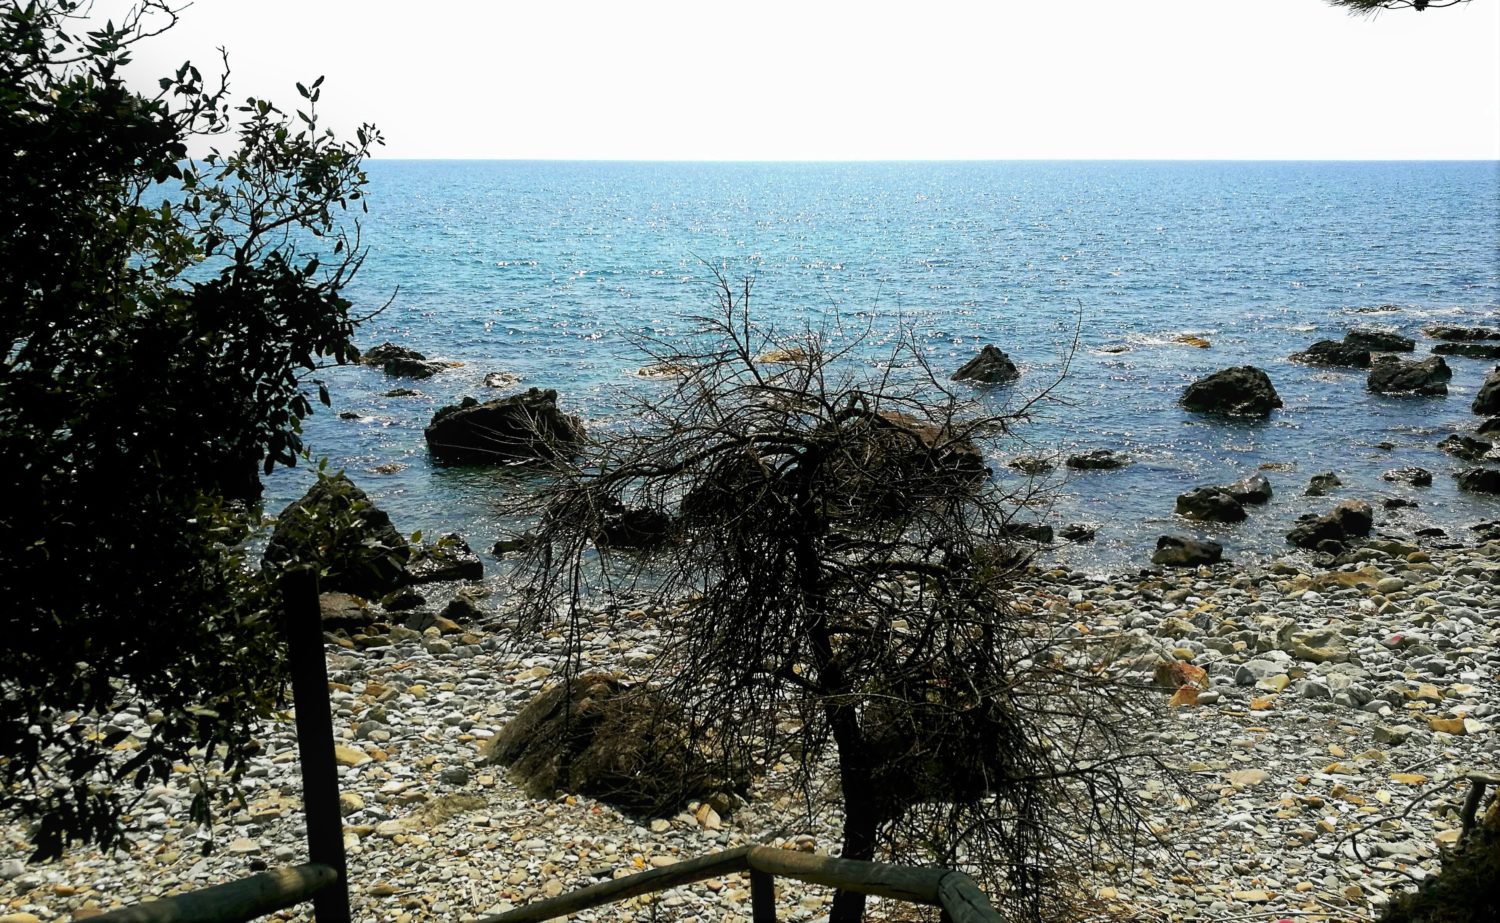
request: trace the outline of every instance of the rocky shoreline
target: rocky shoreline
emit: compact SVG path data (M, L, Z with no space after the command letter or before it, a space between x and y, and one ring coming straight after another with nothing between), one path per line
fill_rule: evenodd
M1439 849L1455 840L1466 770L1498 770L1494 731L1500 720L1500 542L1430 549L1375 539L1336 559L1299 553L1260 564L1216 565L1097 580L1062 569L1033 568L1016 586L1017 606L1071 626L1082 648L1111 650L1112 668L1144 686L1163 679L1162 663L1187 663L1205 672L1187 696L1168 685L1141 692L1153 703L1154 724L1139 734L1143 748L1183 771L1183 789L1141 767L1138 788L1167 847L1144 853L1134 869L1102 863L1087 876L1101 913L1161 920L1369 920L1392 895L1437 872ZM481 764L480 747L559 669L563 638L512 639L506 594L495 579L429 588L426 605L446 612L421 631L402 626L336 637L329 658L355 915L393 923L455 918L463 921L614 876L753 841L821 852L837 843L836 791L807 802L784 786L787 765L771 766L743 806L690 804L676 817L641 823L584 797L530 798L499 768ZM248 773L245 806L225 817L212 838L182 822L193 776L151 789L136 813L137 849L114 858L78 848L56 863L27 865L23 828L0 826L0 918L9 923L77 919L138 899L216 883L303 855L294 734L288 720L265 727L262 752ZM748 882L730 877L632 901L599 919L735 920L748 917ZM649 610L626 609L615 630L586 635L586 665L635 673L649 672L660 642ZM816 920L826 915L828 891L781 882L782 920ZM109 723L140 732L147 717L126 708Z

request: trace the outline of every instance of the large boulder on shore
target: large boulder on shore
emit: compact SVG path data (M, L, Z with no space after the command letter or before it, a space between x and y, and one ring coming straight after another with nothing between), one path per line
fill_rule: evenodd
M1415 341L1411 338L1389 331L1370 328L1355 328L1347 332L1343 341L1346 346L1377 352L1410 352L1415 350Z
M579 418L562 413L558 408L556 391L532 388L523 393L484 402L466 396L458 405L446 406L438 411L423 432L434 459L442 464L501 464L566 458L575 454L584 441L585 432Z
M507 765L532 796L550 798L560 791L590 796L635 814L656 817L674 814L691 798L702 797L722 788L704 757L693 747L683 712L661 693L605 673L588 673L551 685L531 700L480 749L483 762Z
M1322 515L1308 514L1301 516L1292 530L1287 533L1287 541L1298 547L1320 550L1331 550L1335 547L1341 548L1349 538L1368 536L1373 526L1373 511L1367 502L1359 500L1341 501L1331 512Z
M1433 356L1421 361L1404 361L1392 356L1380 356L1373 362L1367 381L1367 390L1377 393L1410 393L1432 396L1447 395L1447 383L1451 378L1451 370L1441 356Z
M1020 372L1008 355L993 345L985 345L976 356L956 371L950 378L955 381L968 381L985 384L1001 384L1017 380L1020 376Z
M378 598L404 584L404 566L411 554L407 539L397 530L386 513L374 505L367 495L342 473L320 478L305 495L282 510L263 555L263 566L271 570L296 563L314 564L322 571L321 590L340 591L367 598Z
M1159 566L1185 567L1219 563L1223 556L1223 549L1220 543L1209 540L1175 536L1160 536L1151 562Z
M1236 415L1267 417L1273 409L1282 407L1283 403L1266 373L1260 369L1249 365L1224 369L1192 383L1184 392L1180 400L1181 405L1190 411Z
M1490 415L1500 414L1500 366L1496 366L1485 378L1471 406L1472 411L1477 414Z
M1244 521L1248 516L1241 502L1224 488L1215 486L1205 486L1192 489L1178 496L1174 512L1187 518L1200 521L1228 523Z
M1302 363L1321 366L1367 368L1371 365L1371 353L1369 349L1334 340L1322 340L1316 342L1302 352L1293 354L1288 358Z

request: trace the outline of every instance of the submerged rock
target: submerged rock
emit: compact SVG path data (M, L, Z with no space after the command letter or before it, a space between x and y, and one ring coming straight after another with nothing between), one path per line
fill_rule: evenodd
M584 442L585 430L577 417L564 414L557 408L557 391L532 388L523 393L482 403L468 396L458 405L450 405L439 410L423 432L434 459L442 464L496 464L559 459L574 455Z
M1491 451L1493 443L1462 434L1453 434L1440 441L1437 446L1440 450L1457 458L1468 461L1478 461Z
M1019 456L1008 462L1006 466L1026 474L1035 476L1047 473L1055 467L1055 463L1049 459L1037 456Z
M1451 370L1439 355L1420 361L1404 361L1392 356L1380 356L1373 362L1367 381L1367 390L1377 393L1412 393L1431 396L1447 395L1447 383L1451 378Z
M1017 380L1020 376L1020 372L1008 355L993 345L984 345L980 352L951 376L952 381L969 381L984 384L1001 384Z
M1110 449L1099 449L1069 456L1066 460L1067 467L1078 470L1104 470L1117 469L1123 467L1129 463L1129 459Z
M1407 483L1413 486L1423 487L1431 485L1433 478L1432 471L1416 466L1408 466L1397 469L1388 470L1381 475L1385 481Z
M1282 407L1283 403L1265 372L1253 366L1243 366L1220 370L1189 385L1180 399L1182 406L1191 411L1236 415L1267 417L1273 409Z
M1342 486L1342 480L1333 472L1325 472L1312 475L1304 492L1304 496L1324 496L1334 488Z
M1086 523L1072 523L1062 527L1058 534L1063 540L1078 543L1093 541L1097 533L1097 527Z

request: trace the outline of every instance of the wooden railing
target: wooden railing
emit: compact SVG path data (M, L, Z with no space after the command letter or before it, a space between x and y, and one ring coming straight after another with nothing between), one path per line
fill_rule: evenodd
M94 917L94 923L239 923L311 900L318 923L351 923L329 699L325 649L321 629L316 574L308 567L290 569L281 579L310 854L309 864L267 871L224 884L130 906ZM582 888L483 919L479 923L534 923L711 878L740 873L749 873L753 923L775 923L775 877L779 877L907 902L939 907L944 921L955 923L1000 923L1000 918L976 884L963 873L943 868L905 866L834 858L762 846L744 846ZM1475 771L1465 775L1471 785L1462 813L1462 835L1468 835L1487 786L1500 786L1500 776Z
M748 871L750 879L753 923L775 923L775 877L784 877L845 890L941 908L943 920L955 923L1000 923L1000 918L981 891L966 874L944 868L916 867L843 859L763 846L745 846L603 882L482 919L479 923L534 923L711 878Z

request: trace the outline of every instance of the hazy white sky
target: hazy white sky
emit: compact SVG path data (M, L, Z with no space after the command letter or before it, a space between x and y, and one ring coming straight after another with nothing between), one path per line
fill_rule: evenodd
M1451 9L1388 12L1372 19L1356 19L1317 0L926 0L900 3L757 0L745 2L385 0L196 0L177 29L142 48L137 59L154 75L187 59L211 65L217 44L229 48L235 91L295 103L294 81L326 75L323 110L336 128L373 120L388 138L382 157L626 159L942 159L1075 158L1500 159L1500 0L1479 0Z

